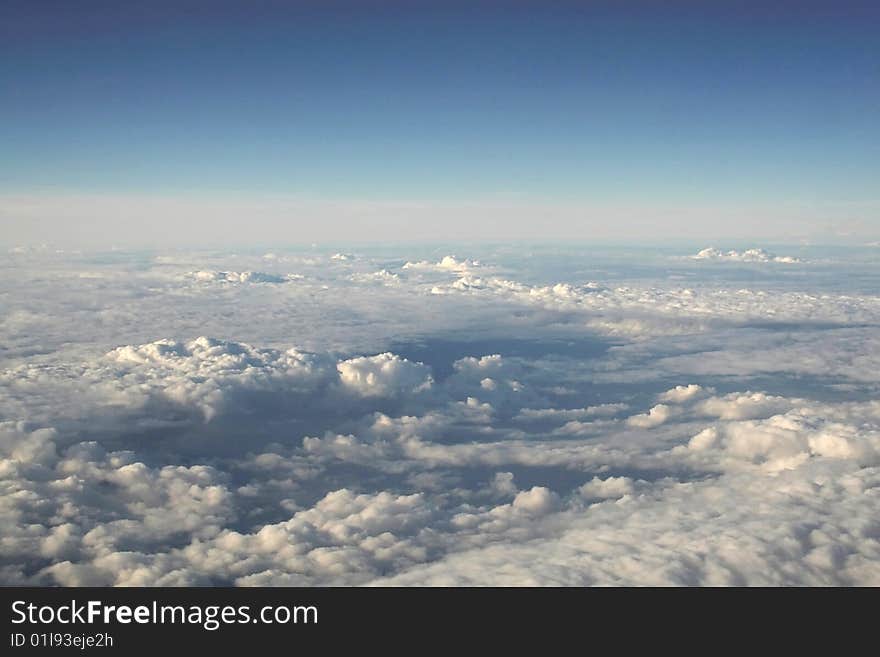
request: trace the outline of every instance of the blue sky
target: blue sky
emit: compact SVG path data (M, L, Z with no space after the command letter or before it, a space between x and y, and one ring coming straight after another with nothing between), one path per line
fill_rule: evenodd
M877 181L880 177L880 11L866 3L670 3L661 9L657 3L337 3L183 3L5 2L0 10L0 195L18 200L0 206L2 220L28 224L19 203L77 199L234 199L241 203L279 197L334 204L421 202L605 208L717 209L729 217L777 208L793 222L856 222L868 236L878 223Z

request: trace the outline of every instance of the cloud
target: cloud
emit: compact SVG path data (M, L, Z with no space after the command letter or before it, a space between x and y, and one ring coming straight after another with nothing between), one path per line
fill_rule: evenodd
M627 420L627 425L638 428L652 428L660 425L666 422L672 414L670 407L664 404L658 404L651 408L648 413L630 416Z
M671 484L660 487L651 495L638 498L627 496L591 505L587 513L563 513L557 531L541 540L500 542L457 552L439 561L410 569L389 580L394 585L477 585L491 583L506 585L820 585L857 583L877 584L876 540L865 534L864 515L867 510L864 494L873 495L877 484L871 477L803 486L792 473L783 473L767 488L748 476L730 476L694 484Z
M605 335L631 338L704 333L727 327L749 325L770 327L795 323L844 326L875 322L880 318L880 309L875 296L846 293L814 295L799 291L754 289L743 287L701 285L690 287L639 287L624 285L612 287L593 281L578 285L559 283L551 285L531 285L495 276L480 277L465 273L450 283L434 284L429 292L438 297L456 295L543 309L580 317L588 328Z
M755 466L768 471L795 469L813 458L846 459L873 465L878 461L878 433L870 424L860 426L839 420L840 410L829 408L812 408L806 401L791 403L786 411L760 413L766 417L751 420L752 413L726 415L731 422L714 424L705 428L690 439L686 447L690 452L699 453L702 459L707 454L723 468L736 468ZM859 413L868 412L869 417L877 411L872 405L858 409Z
M279 276L262 272L252 271L245 271L241 272L231 271L197 271L189 273L189 276L196 281L201 282L244 283L283 283L298 278L294 275Z
M400 283L400 276L397 274L386 269L382 269L377 271L368 273L360 273L352 274L350 279L356 282L368 283L375 282L381 283L387 285L394 285Z
M732 393L722 397L712 397L701 402L697 407L699 412L725 419L749 419L767 417L790 409L792 402L786 398L768 395L761 392L746 392L744 393Z
M732 250L725 252L715 248L710 247L700 251L695 255L691 256L692 259L699 260L756 263L769 263L795 264L803 262L799 259L792 256L778 256L759 248L754 248L741 251Z
M584 499L591 500L620 499L625 496L634 494L636 490L636 484L630 477L609 477L605 479L595 477L578 488L578 492Z
M656 363L658 367L693 375L731 376L738 377L759 375L770 376L785 374L812 377L817 380L842 379L862 383L873 381L880 362L880 338L872 327L863 325L848 327L843 324L817 325L804 322L803 331L788 331L773 333L760 329L744 333L735 341L728 340L723 344L694 353L666 356ZM765 324L768 328L772 329L772 324ZM808 330L815 327L821 330Z
M354 358L338 363L337 368L343 386L363 396L386 396L419 392L429 389L433 382L429 368L419 363L414 363L388 352L374 356Z
M523 421L538 420L567 421L595 417L604 417L613 416L626 410L629 405L622 403L615 403L571 409L541 408L542 409L522 408L515 418Z
M677 403L682 403L694 399L695 397L704 395L708 393L710 394L715 391L710 388L707 390L696 384L690 384L685 386L680 385L665 392L658 396L658 400L662 402Z
M532 515L543 515L551 512L557 509L559 505L559 498L554 492L545 487L536 487L529 490L518 493L515 497L512 503L513 509Z
M607 442L556 442L506 439L493 442L446 444L447 431L467 418L450 406L420 418L376 416L353 435L305 439L303 451L280 447L243 464L146 466L130 452L109 452L89 441L58 449L58 432L6 423L2 466L8 484L20 492L8 497L3 514L14 526L42 517L39 531L15 531L3 544L6 563L26 563L33 576L7 574L8 580L68 584L202 583L273 584L365 583L391 572L393 583L487 583L485 575L503 583L818 583L872 581L871 555L877 540L854 525L845 528L844 565L825 548L839 540L839 523L847 523L852 490L868 491L879 485L880 434L875 428L880 412L876 403L811 406L789 399L790 410L757 420L728 414L687 438L691 422L626 446L626 422L605 428ZM319 471L332 488L334 464L346 462L398 477L401 472L425 473L444 468L551 466L580 473L580 485L568 492L539 484L519 490L510 470L495 470L473 489L442 485L436 493L379 491L362 493L334 487L309 506L287 505L290 515L277 521L259 522L249 532L231 528L267 501L293 495ZM821 528L809 544L780 561L768 547L802 520L795 508L803 504ZM718 472L719 476L691 483L668 476L650 481L652 467ZM756 525L743 522L741 508L758 489L773 499ZM838 481L824 502L808 502L816 483ZM643 469L642 478L598 474L607 466ZM705 399L684 399L682 413L700 415ZM504 573L485 568L484 559L505 557ZM778 535L763 536L758 529L764 525L784 528ZM243 485L233 483L242 469L256 468ZM710 398L722 402L754 397L752 393ZM645 568L625 568L626 560L638 558ZM649 433L661 430L667 423L638 427ZM563 581L553 564L567 563ZM590 538L595 527L603 527L602 539ZM544 557L528 551L536 540ZM748 563L748 546L759 556ZM719 515L717 499L727 500ZM673 563L657 570L649 564ZM620 513L604 504L621 505Z
M447 271L451 272L463 273L483 266L479 261L465 259L461 260L452 255L446 255L436 262L424 261L406 262L401 269L408 270Z
M823 260L823 267L786 268L714 268L662 255L594 255L575 250L476 249L444 269L401 250L341 260L322 247L292 252L273 247L273 259L248 253L86 254L27 253L3 256L0 290L7 308L0 325L0 523L0 582L45 585L662 584L859 585L880 583L880 535L875 510L880 481L880 409L875 378L880 302L873 290L876 264ZM303 273L296 284L266 284L226 274L261 271L288 281L287 267ZM200 283L187 273L227 273ZM404 262L427 262L434 268L402 267Z
M143 345L119 347L108 354L104 360L115 370L110 383L130 399L140 397L143 404L151 397L159 396L179 405L196 407L208 421L235 401L235 394L249 390L308 393L333 381L331 361L327 358L290 349L284 351L257 349L247 344L218 340L203 336L188 342L179 342L166 339ZM101 371L103 364L97 364L98 375L107 375Z

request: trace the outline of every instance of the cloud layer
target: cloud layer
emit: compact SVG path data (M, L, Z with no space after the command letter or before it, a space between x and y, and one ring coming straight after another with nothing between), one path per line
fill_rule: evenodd
M752 248L741 251L731 250L725 252L713 247L709 247L701 250L696 254L690 257L696 260L720 261L753 263L770 263L795 264L802 261L794 256L779 256L760 248Z
M826 260L791 279L780 267L741 278L737 269L659 256L651 267L615 253L593 261L556 251L539 254L501 251L457 258L438 252L225 254L93 255L34 252L9 254L2 279L9 310L0 321L0 523L0 581L11 585L639 584L880 585L880 407L876 377L880 299L871 291L877 267Z

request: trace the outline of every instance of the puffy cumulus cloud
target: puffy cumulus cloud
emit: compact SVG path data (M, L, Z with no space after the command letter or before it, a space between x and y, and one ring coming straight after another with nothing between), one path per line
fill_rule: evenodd
M0 517L9 531L0 542L0 559L6 564L15 563L22 567L12 581L50 582L53 567L65 569L75 562L90 570L92 561L123 551L136 550L163 550L180 539L213 536L235 516L226 475L206 465L149 467L138 461L132 452L108 452L95 442L84 442L60 449L57 444L58 433L48 428L26 431L24 427L4 425L0 430L3 441L3 457L0 461L0 469L5 473ZM29 581L25 571L34 573Z
M512 503L512 508L518 511L533 515L542 515L553 511L557 509L559 505L559 496L546 487L541 487L535 486L531 490L519 492L515 497Z
M60 562L43 570L42 576L67 585L86 581L96 584L131 585L149 579L167 582L205 583L213 581L231 581L238 585L345 584L365 583L385 572L399 572L430 561L462 545L476 546L517 537L540 536L546 518L552 518L563 504L558 495L543 487L534 487L516 494L512 503L482 506L463 505L444 509L430 502L423 494L397 495L386 492L366 495L340 488L327 494L312 507L295 513L288 521L265 525L251 534L228 530L162 554L122 553L104 555L86 563ZM502 485L504 496L512 493Z
M529 295L533 299L549 301L579 301L583 300L584 296L594 294L605 289L601 284L592 281L582 285L572 285L568 283L559 283L549 286L533 287L527 291ZM511 288L512 286L508 284L503 287Z
M502 497L508 497L517 494L517 489L514 481L514 477L513 473L507 472L499 472L494 475L491 484L491 488L493 492Z
M520 408L524 405L539 403L544 399L523 380L526 371L517 359L505 359L499 354L491 354L478 357L470 356L453 361L453 372L444 384L445 389L457 399L475 397L493 405L511 410Z
M876 522L868 519L878 491L878 470L874 469L840 481L817 472L803 477L787 471L768 481L744 473L693 483L666 483L649 494L611 499L590 505L586 512L561 512L564 520L537 540L499 542L453 553L435 562L417 567L380 582L396 585L708 585L876 585L880 578Z
M880 445L880 433L873 424L875 405L849 406L849 412L863 417L858 425L853 422L853 418L834 407L814 407L801 400L801 404L793 404L793 409L756 420L735 418L728 422L719 422L703 429L689 440L686 447L675 448L674 453L694 456L702 462L724 469L734 469L755 467L772 472L798 468L812 458L851 460L863 464L877 465Z
M553 307L571 308L585 303L595 303L595 300L585 301L589 296L610 292L600 284L592 281L582 285L574 285L567 283L557 283L552 285L532 286L515 281L494 276L484 277L475 276L464 272L459 278L445 287L436 286L431 289L432 294L444 294L455 291L476 294L491 294L523 302L546 305Z
M709 416L698 409L707 400L693 396L680 402L681 425L668 421L632 432L628 420L613 420L621 409L610 409L598 441L595 436L554 441L492 427L494 414L476 399L451 403L420 416L369 415L349 433L304 439L301 449L280 445L246 459L218 460L212 465L146 465L132 452L111 452L90 441L59 449L57 432L16 423L2 425L3 520L16 529L0 542L6 581L63 584L233 584L244 585L395 583L619 584L868 583L880 578L880 547L870 511L880 488L880 407L875 402L816 405L790 398L787 411L761 419ZM352 468L362 468L389 488L363 493L335 483ZM513 468L557 469L544 483L518 488ZM456 433L475 436L474 426L491 430L482 440L456 441ZM300 503L320 485L327 487L315 502ZM487 563L503 554L503 569L487 569ZM467 472L485 472L469 483Z
M314 584L337 582L356 583L377 575L384 570L398 570L427 559L431 531L429 525L437 512L422 494L396 495L385 492L374 494L357 494L347 489L340 489L327 494L311 508L296 513L287 521L264 526L254 533L244 534L233 531L222 532L209 541L196 542L170 555L173 561L207 579L221 574L241 585L276 585L294 582Z
M10 467L15 464L30 466L51 464L57 459L55 443L57 432L54 428L40 428L33 430L29 430L25 422L0 421L0 452L7 461L5 466Z
M8 310L0 322L0 540L0 582L23 584L165 585L466 584L880 584L880 429L875 377L880 301L875 293L876 262L824 259L821 267L752 267L746 288L741 269L678 259L509 250L472 253L506 272L462 261L398 268L411 254L395 252L346 260L312 249L266 257L244 254L104 255L17 255L0 258L0 293ZM186 272L280 272L284 266L307 274L297 285L264 284L232 277L197 283ZM158 339L205 334L234 338Z
M355 273L350 276L351 281L363 283L380 283L386 285L395 285L400 284L400 276L386 269L382 269L377 271L368 273Z
M305 438L303 447L316 455L355 463L368 464L374 468L392 471L408 468L436 469L445 467L460 468L492 468L516 466L571 469L604 467L608 464L602 462L603 450L597 448L561 440L545 441L538 450L531 441L520 439L501 440L501 436L489 431L490 436L494 434L497 440L492 441L449 444L424 439L419 436L403 437L390 441L366 441L353 436L329 436L322 438ZM606 455L609 459L616 460L616 454Z
M421 363L415 363L394 354L387 352L373 356L359 357L343 361L337 364L340 379L344 387L356 393L367 397L417 393L429 389L433 383L430 369Z
M697 397L707 395L715 391L711 388L705 389L701 386L696 384L689 384L687 385L679 385L659 395L658 400L662 402L674 403L678 404L692 400Z
M198 282L243 283L283 283L302 278L302 276L294 274L288 274L283 276L255 271L244 271L240 272L232 271L207 271L204 270L191 272L188 277Z
M612 477L614 476L603 479L596 477L578 488L578 493L585 499L592 500L619 499L635 493L637 483L642 487L647 488L646 482L634 482L631 478L622 476Z
M695 407L698 412L724 419L750 419L767 417L791 408L792 400L783 397L768 395L762 392L746 392L744 393L731 393L722 397L712 397L704 400Z
M385 572L397 572L428 561L454 548L459 541L475 545L500 540L509 532L530 533L535 519L555 512L562 506L559 496L545 488L535 487L516 494L512 503L494 506L442 508L423 494L396 495L385 491L373 494L358 494L348 489L332 490L308 509L295 512L287 521L264 525L254 532L246 533L226 529L194 538L190 543L159 553L142 549L119 552L90 548L88 560L65 559L42 569L39 579L62 584L132 585L156 582L194 583L231 582L239 585L344 584L363 583ZM42 540L54 546L63 545L68 537L68 527L59 525ZM509 496L512 482L501 480L501 493Z
M637 428L652 428L660 425L666 422L672 416L672 410L667 404L658 404L651 408L648 413L630 416L626 421L628 425Z
M108 354L98 369L112 367L111 384L130 396L158 395L175 403L198 408L209 421L232 400L236 392L251 390L290 393L307 393L333 382L332 362L329 358L290 349L284 351L256 348L247 344L200 337L187 343L166 339L143 345L119 347ZM109 373L99 371L105 378Z
M1 373L0 380L7 382L14 397L7 402L15 408L24 406L19 400L28 395L49 395L45 405L50 406L52 396L81 394L102 408L105 415L114 409L120 413L137 413L145 422L170 420L181 421L180 411L191 411L209 423L224 414L250 414L256 408L268 413L286 413L288 418L304 418L318 413L333 414L345 414L344 399L351 396L373 398L416 394L429 390L433 383L430 367L387 353L338 361L330 355L304 352L297 349L263 349L244 343L202 337L188 341L164 339L144 344L119 347L99 358L74 366L55 367L23 366ZM34 409L36 399L27 403Z
M724 252L715 248L712 247L701 250L690 258L698 260L757 263L766 263L770 262L788 264L793 264L803 262L799 259L792 256L779 256L759 248L754 248L741 251L731 250Z
M243 343L230 342L202 336L188 342L181 342L165 339L142 345L118 347L107 355L108 360L127 366L154 368L172 371L177 370L195 374L200 377L211 377L244 372L253 374L257 370L270 369L296 370L309 369L308 356L292 349L283 353L271 350L260 350Z
M500 354L493 354L479 357L465 357L454 362L453 366L456 372L462 375L474 377L480 380L490 375L498 376L510 367L504 360Z
M447 554L433 563L415 567L384 582L400 585L560 584L747 585L876 585L880 580L878 525L871 511L880 494L880 434L876 424L880 407L876 402L807 405L761 420L721 419L659 457L668 463L720 474L683 481L672 475L650 480L621 476L593 476L551 512L554 519L527 540L495 542Z
M405 270L445 271L463 273L482 266L479 261L465 259L461 260L452 255L446 255L436 262L424 261L408 261L401 267Z

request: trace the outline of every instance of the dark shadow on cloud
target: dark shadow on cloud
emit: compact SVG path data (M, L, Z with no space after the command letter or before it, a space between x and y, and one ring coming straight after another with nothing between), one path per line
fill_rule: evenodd
M435 378L439 381L443 381L454 373L454 362L462 358L499 354L503 357L510 357L532 359L548 356L562 356L573 361L597 359L616 343L611 341L593 337L568 340L555 340L523 338L483 338L471 339L462 337L453 339L447 338L428 338L419 341L401 342L393 342L390 347L391 351L407 359L424 363L432 368Z

